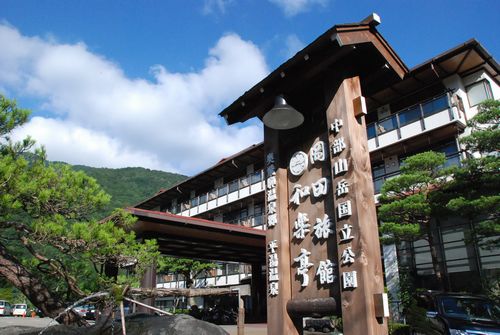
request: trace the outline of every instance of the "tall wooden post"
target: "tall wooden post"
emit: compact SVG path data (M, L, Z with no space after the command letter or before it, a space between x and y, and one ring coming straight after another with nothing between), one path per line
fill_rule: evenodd
M338 258L343 326L345 335L378 335L387 334L387 324L383 318L377 318L375 311L375 295L383 293L384 289L377 221L374 200L374 193L365 123L363 114L364 102L362 97L359 76L342 80L326 111L328 125L330 125L329 141L331 149L332 185L336 210L336 226L338 237ZM336 168L340 168L343 160L347 163L345 171Z
M286 309L287 302L291 299L291 283L290 242L289 235L290 229L288 215L288 184L286 163L283 164L279 146L279 131L265 127L264 136L265 140L266 188L266 217L268 226L266 239L267 253L267 271L268 281L267 306L268 334L276 334L299 335ZM272 189L276 194L276 200L269 201L268 195ZM278 275L277 280L270 280L270 271L275 271ZM276 222L270 222L270 216L275 215L272 220L276 217ZM274 202L274 206L269 204ZM277 264L273 263L277 260Z
M251 280L251 293L252 313L250 317L253 321L257 321L261 322L265 317L263 313L265 309L263 305L266 303L266 282L263 277L263 272L262 270L263 264L259 263L253 263L251 266L252 275Z
M332 77L333 83L326 91L327 107L320 102L303 99L304 106L318 106L313 116L298 128L285 133L265 127L265 146L267 238L268 324L269 334L298 334L302 332L303 317L310 316L317 317L339 314L340 305L345 335L378 335L387 334L387 326L377 306L382 306L383 280L371 168L363 113L365 109L358 77L343 79Z
M141 288L156 288L156 266L155 264L148 267L148 268L145 272L142 279L141 280ZM154 306L155 300L154 298L148 298L143 300L142 301L142 302L150 306ZM154 312L153 311L147 308L140 306L138 308L138 312L151 314Z

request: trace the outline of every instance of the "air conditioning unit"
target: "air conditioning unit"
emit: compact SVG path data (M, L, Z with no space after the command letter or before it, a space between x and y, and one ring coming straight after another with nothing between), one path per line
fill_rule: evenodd
M387 104L382 106L376 109L378 118L380 120L390 115L391 113L390 106L391 105Z

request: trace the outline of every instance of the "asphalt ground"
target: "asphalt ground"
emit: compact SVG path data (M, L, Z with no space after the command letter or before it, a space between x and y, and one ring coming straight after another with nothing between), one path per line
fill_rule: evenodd
M53 321L51 318L45 318L33 317L35 318L27 317L0 317L0 335L7 335L18 334L27 331L34 328L39 329L47 327L49 325L55 325L59 323Z
M9 316L5 317L0 317L0 328L11 326L23 326L39 328L47 326L51 322L53 323L50 325L56 325L58 322L53 322L51 318L45 318L33 317L35 318L28 317L22 318L24 317L13 317Z
M267 325L265 324L245 324L244 333L244 335L267 335ZM237 335L237 326L235 325L228 326L224 325L225 326L220 326L224 329L231 335Z
M42 328L48 325L54 325L58 322L52 322L52 319L48 318L44 318L34 317L35 318L28 317L24 318L20 317L0 317L0 333L2 333L2 328L15 326L20 327L25 327ZM247 335L267 335L267 328L266 324L246 324L244 334ZM237 329L236 325L231 325L229 326L220 326L223 328L231 335L237 335Z

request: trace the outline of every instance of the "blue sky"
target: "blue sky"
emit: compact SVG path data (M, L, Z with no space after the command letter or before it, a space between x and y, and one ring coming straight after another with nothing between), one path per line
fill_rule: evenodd
M16 135L20 137L30 134L47 148L49 158L76 164L113 167L138 166L193 174L246 146L261 140L262 131L258 122L229 127L217 116L218 112L293 54L335 24L359 21L372 12L378 12L383 22L378 28L407 65L412 67L471 38L477 38L496 59L499 55L500 1L403 1L277 0L144 0L140 1L86 0L0 0L0 81L0 92L33 110L33 119Z

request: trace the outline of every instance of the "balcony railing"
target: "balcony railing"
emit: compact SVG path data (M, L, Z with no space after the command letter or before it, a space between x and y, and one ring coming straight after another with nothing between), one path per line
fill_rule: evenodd
M256 215L250 216L243 218L235 219L225 222L226 223L245 226L259 229L263 229L264 217L261 213L260 215Z
M379 194L381 191L382 186L386 180L390 179L397 176L401 174L399 170L394 172L375 177L373 179L375 194ZM460 165L460 153L458 152L446 156L446 161L443 167L447 167L455 165Z
M425 102L414 105L371 124L367 125L367 132L369 148L371 151L420 134L427 131L438 128L455 121L461 121L465 126L465 120L464 116L460 114L456 108L451 108L449 94L445 93Z
M233 180L207 192L203 193L184 202L171 209L171 213L189 216L196 215L219 206L221 206L256 193L264 190L264 174L263 170L258 170L246 176Z

